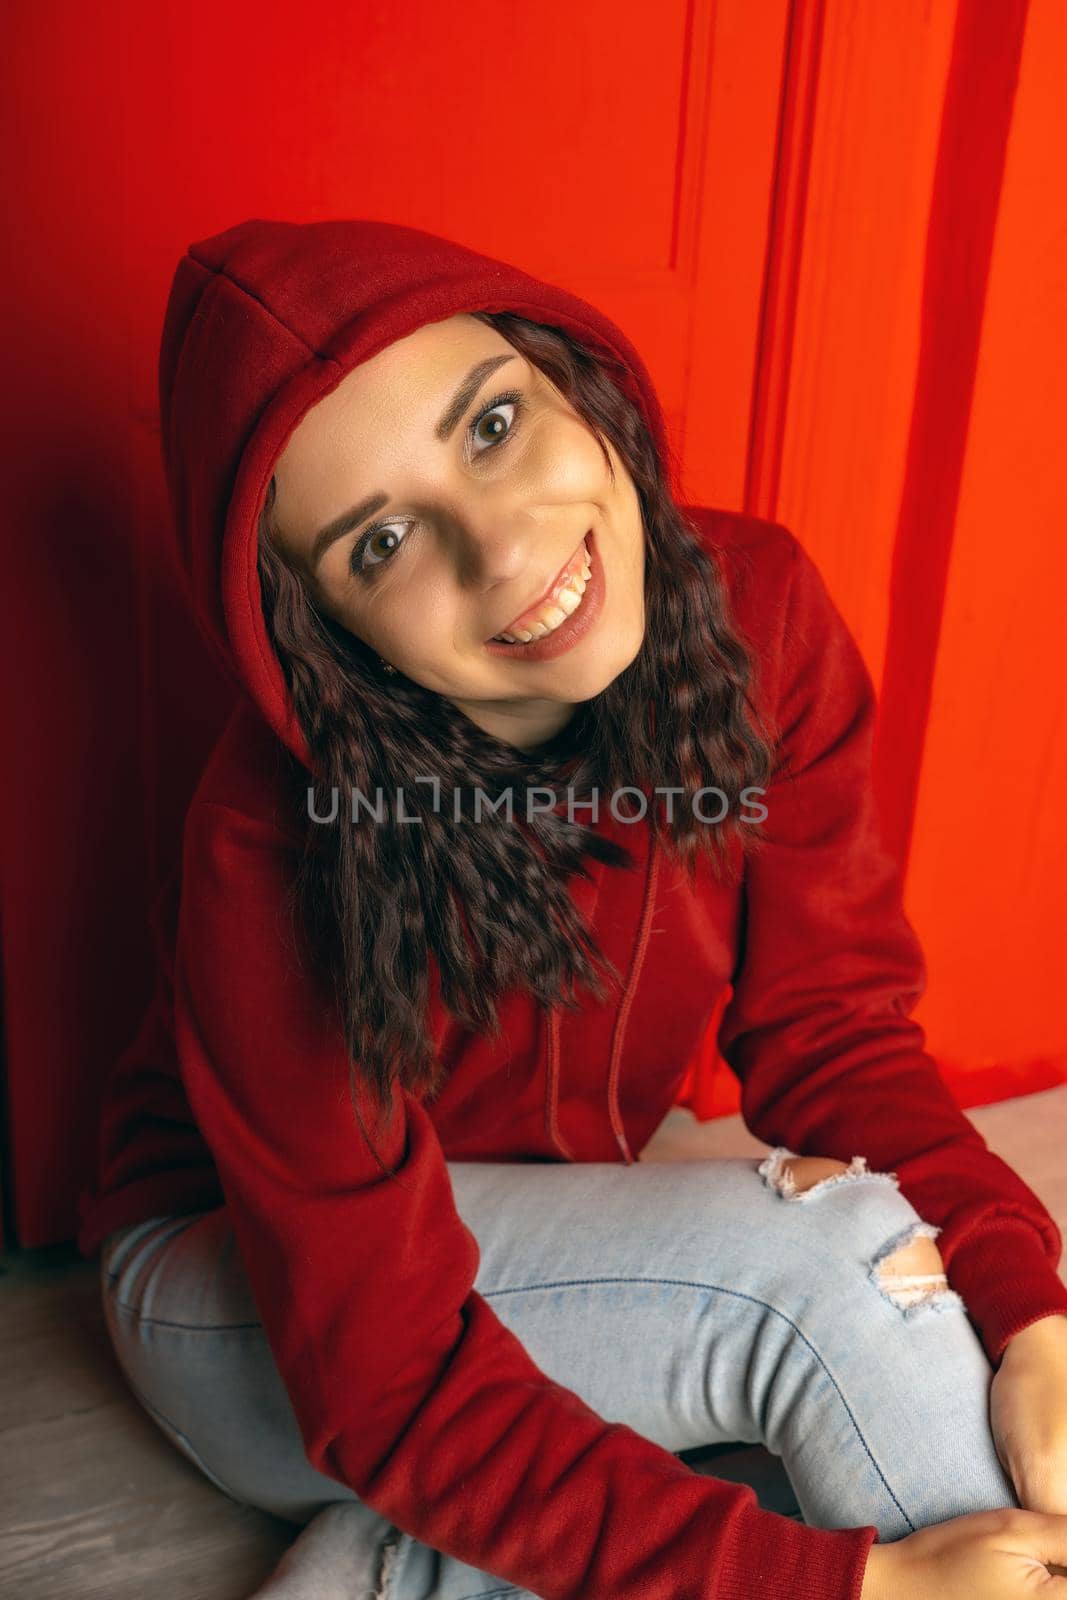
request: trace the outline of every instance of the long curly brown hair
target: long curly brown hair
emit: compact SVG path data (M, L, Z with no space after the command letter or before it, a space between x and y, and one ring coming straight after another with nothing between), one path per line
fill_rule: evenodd
M572 792L576 809L591 791L639 790L648 798L647 822L693 875L700 852L708 852L718 873L734 881L740 851L759 845L758 826L736 813L746 787L762 788L773 769L773 744L749 695L753 664L730 627L722 576L668 490L668 470L642 417L612 379L607 363L562 330L507 313L477 315L547 375L603 445L609 439L634 480L646 536L646 631L637 657L598 696L580 706L561 734L529 753L481 731L452 701L398 674L385 677L375 651L320 610L273 540L273 479L259 527L258 567L264 614L320 783L291 757L292 797L307 842L292 887L290 909L312 962L329 977L348 1053L350 1091L360 1126L367 1132L353 1088L357 1073L380 1113L392 1107L394 1081L416 1096L433 1098L445 1080L426 1021L433 957L445 1006L466 1028L499 1035L495 999L518 987L542 1004L580 1010L575 987L583 983L600 1003L608 997L598 966L618 992L622 980L577 911L566 884L588 856L614 867L634 867L631 851L555 811L527 811L527 789ZM718 788L728 803L721 823L702 822L692 796L705 787ZM381 821L352 823L345 799L354 791L383 803ZM414 779L431 773L458 803L435 809L433 788ZM654 798L657 788L681 790L665 820ZM511 789L513 814L493 807ZM468 826L478 790L480 822ZM329 826L311 819L332 813L338 818Z

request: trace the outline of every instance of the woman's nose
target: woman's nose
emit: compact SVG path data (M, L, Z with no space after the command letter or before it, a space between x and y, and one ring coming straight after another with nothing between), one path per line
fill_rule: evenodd
M487 590L520 579L529 572L544 541L543 533L525 517L511 515L488 516L482 515L463 519L457 539L457 557L461 581L480 590Z

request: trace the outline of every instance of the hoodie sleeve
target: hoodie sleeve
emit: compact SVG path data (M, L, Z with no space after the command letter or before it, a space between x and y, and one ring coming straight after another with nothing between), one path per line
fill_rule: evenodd
M937 1241L950 1284L963 1298L991 1362L996 1363L1012 1335L1047 1314L1067 1312L1067 1291L1056 1270L1063 1244L1054 1221L1030 1187L994 1153L955 1101L926 1048L923 1029L909 1015L926 987L925 962L916 936L904 913L899 873L881 834L870 773L877 698L864 659L810 557L792 535L793 561L777 698L778 764L767 794L763 845L746 862L743 953L719 1031L719 1049L740 1080L742 1114L749 1131L769 1144L845 1160L862 1153L872 1170L896 1171L901 1190L925 1219L942 1229Z
M369 1153L348 1099L347 1059L323 992L295 957L284 904L297 852L269 823L198 797L187 816L175 983L175 1035L186 1094L216 1163L244 1266L311 1463L422 1543L551 1600L857 1600L875 1528L817 1530L761 1508L751 1487L700 1476L670 1452L623 1424L608 1422L541 1370L473 1286L479 1262L478 1243L455 1209L447 1165L434 1127L421 1101L404 1092L390 1126L378 1125L374 1140L395 1177L385 1177Z

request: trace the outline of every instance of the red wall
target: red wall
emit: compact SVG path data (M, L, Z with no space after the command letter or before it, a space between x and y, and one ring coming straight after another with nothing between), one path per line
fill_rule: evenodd
M449 234L577 289L620 321L647 356L681 443L690 498L752 509L788 521L819 562L884 692L877 789L931 971L919 1016L963 1104L1067 1079L1067 1025L1056 989L1066 870L1056 800L1067 757L1061 617L1064 506L1058 378L1067 345L1063 295L1065 15L1055 0L913 0L860 8L845 0L683 0L622 12L608 0L496 8L409 0L351 5L222 0L206 17L181 4L23 2L8 9L8 83L3 100L12 300L4 393L9 567L2 623L8 708L3 925L8 1225L25 1245L69 1237L103 1074L134 1028L149 987L146 901L175 852L183 807L227 705L159 554L163 513L155 427L155 351L171 270L187 243L248 216L390 218ZM733 1109L737 1098L710 1045L690 1092L700 1115Z

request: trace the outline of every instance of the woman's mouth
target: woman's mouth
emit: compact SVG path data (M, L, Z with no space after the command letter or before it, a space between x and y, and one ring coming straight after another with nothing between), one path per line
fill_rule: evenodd
M547 596L518 617L500 634L485 643L492 653L532 659L548 659L565 651L589 630L603 603L604 589L602 566L594 545L594 537L591 529L575 553L560 572Z

